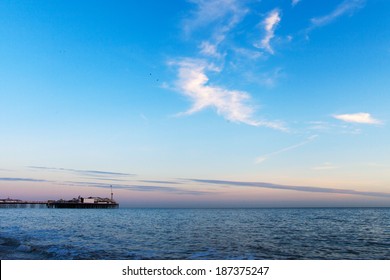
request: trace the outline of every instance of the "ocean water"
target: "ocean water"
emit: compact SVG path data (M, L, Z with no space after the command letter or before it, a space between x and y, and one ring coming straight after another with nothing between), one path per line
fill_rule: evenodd
M0 209L0 259L96 259L100 260L163 259L280 259L390 259L390 208L327 208L261 209L74 209L18 209Z

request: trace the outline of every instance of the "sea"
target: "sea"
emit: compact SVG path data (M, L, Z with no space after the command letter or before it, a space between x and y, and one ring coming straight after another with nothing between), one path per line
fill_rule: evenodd
M258 260L371 260L390 260L390 208L286 208L226 209L134 209L130 208L108 209L78 209L9 208L0 210L0 259L23 260L185 260Z

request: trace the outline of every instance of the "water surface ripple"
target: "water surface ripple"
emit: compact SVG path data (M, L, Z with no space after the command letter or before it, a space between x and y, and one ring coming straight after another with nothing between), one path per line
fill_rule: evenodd
M0 209L0 259L179 259L342 259L390 259L390 208L328 208L260 209L29 209L24 209Z

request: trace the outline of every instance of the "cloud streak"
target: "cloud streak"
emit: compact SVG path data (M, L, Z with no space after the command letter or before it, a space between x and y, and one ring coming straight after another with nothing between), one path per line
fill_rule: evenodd
M319 17L312 18L311 21L312 26L309 29L309 31L315 28L323 26L328 24L332 22L338 18L346 14L350 14L359 9L362 8L365 2L364 0L345 0L340 4L330 13L326 15Z
M309 137L304 141L294 145L289 146L271 153L266 154L262 156L260 156L255 159L255 163L258 164L262 163L263 162L269 158L274 156L288 151L293 150L300 147L305 145L315 140L318 136L317 135L313 135Z
M0 177L0 181L4 181L17 182L50 182L50 181L42 179L25 178L6 177L2 177L1 179Z
M333 115L334 118L346 122L350 123L367 124L382 124L382 121L379 120L372 117L371 114L361 112L363 113L345 114Z
M264 37L259 44L255 44L255 47L260 48L262 48L271 54L274 54L274 51L270 44L271 40L274 38L275 34L275 30L280 21L281 21L280 12L278 9L273 9L268 15L262 23L261 25L262 25L265 31L265 35Z
M89 170L81 170L77 169L61 168L46 167L38 166L29 166L29 168L34 169L45 170L52 171L69 172L87 176L105 177L108 176L122 177L127 176L135 176L135 174L127 173L111 172L107 171Z
M340 168L329 162L327 162L323 163L324 164L318 166L312 167L312 170L322 171L323 170L332 170Z
M222 32L226 32L236 24L244 17L248 10L241 5L241 1L233 0L190 0L189 2L196 5L196 10L192 14L192 16L184 21L183 29L186 34L190 34L196 30L204 27L208 27L211 25L217 27L212 29L213 32L218 29Z
M225 40L228 33L244 18L248 11L249 10L242 5L242 1L234 0L191 0L196 6L195 10L190 18L184 21L183 29L186 35L188 36L198 30L204 28L202 34L209 34L209 38L205 40L204 37L199 46L201 54L207 56L218 59L223 58L224 54L219 51L219 47Z
M153 192L166 193L182 195L208 195L212 194L211 192L192 190L186 189L184 188L165 186L145 185L137 184L112 184L113 190L117 189L134 191L145 192ZM94 187L99 188L110 189L110 186L96 182L89 182L71 181L67 181L60 184L69 186L90 187Z
M242 123L254 126L263 126L281 130L286 130L282 123L277 122L256 120L253 116L255 110L246 102L251 99L249 94L243 91L231 90L209 84L209 79L205 72L210 71L218 72L221 70L203 60L184 59L174 64L178 65L178 79L176 82L176 86L179 92L189 98L192 102L191 108L182 114L186 115L190 115L208 108L212 108L216 110L218 114L230 121L237 123Z
M158 180L139 180L139 182L151 183L164 184L182 184L182 182L174 181Z
M254 187L271 189L288 190L304 192L317 193L339 194L354 195L376 197L383 197L390 198L390 193L374 192L359 191L346 189L337 189L320 187L306 186L283 185L279 184L275 184L263 182L251 182L233 181L215 180L193 179L189 179L190 181L195 182L209 184L218 185L222 186L223 185L243 187Z
M292 0L291 4L293 7L297 5L301 0Z

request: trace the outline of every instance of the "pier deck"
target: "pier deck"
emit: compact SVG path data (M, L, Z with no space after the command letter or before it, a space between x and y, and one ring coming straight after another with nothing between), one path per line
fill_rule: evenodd
M0 208L42 208L47 207L48 202L46 201L12 201L0 200Z
M118 208L119 206L119 204L115 203L87 203L69 202L48 202L47 205L48 208L74 208L83 209L88 208L101 209Z
M113 199L113 194L111 191L111 199L107 198L96 197L92 197L84 198L80 196L71 200L64 200L62 199L58 200L36 201L23 201L25 200L6 198L8 199L0 199L0 208L45 208L43 207L52 208L75 208L82 209L89 208L102 209L119 208L119 204Z

